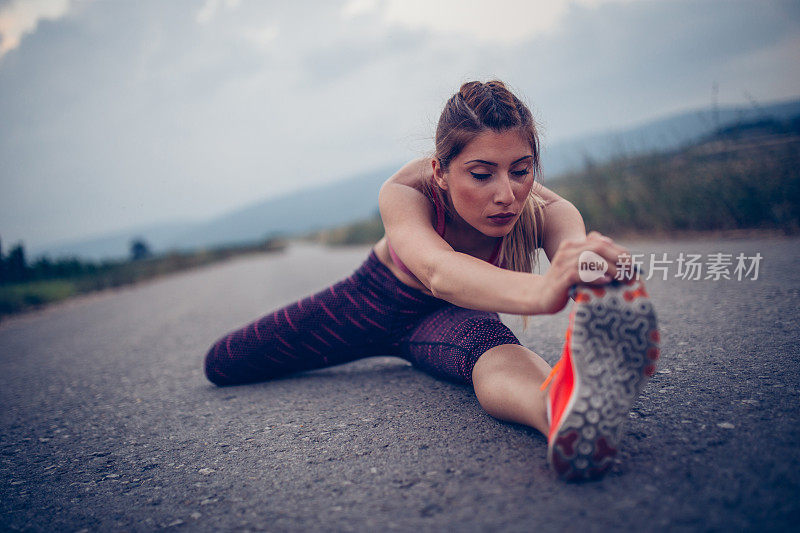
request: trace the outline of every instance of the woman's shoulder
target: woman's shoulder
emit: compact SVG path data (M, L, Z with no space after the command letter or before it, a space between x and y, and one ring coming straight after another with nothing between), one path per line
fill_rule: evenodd
M386 181L388 182L409 186L415 189L422 191L423 185L426 181L431 179L433 172L431 164L431 158L426 157L413 160L407 163L402 167Z
M419 206L423 200L430 210L431 221L439 234L444 236L445 228L445 217L444 210L440 204L435 201L436 197L432 192L430 186L433 176L433 170L430 158L418 158L406 164L387 180L382 187L379 196L379 205L385 226L388 222L386 217L396 209L401 210L404 214L400 219L404 221L408 211L410 201Z

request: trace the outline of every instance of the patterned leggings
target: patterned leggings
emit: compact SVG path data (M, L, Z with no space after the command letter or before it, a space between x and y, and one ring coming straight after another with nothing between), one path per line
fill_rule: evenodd
M349 277L321 291L273 312L219 339L209 350L205 359L205 371L209 380L218 385L227 385L261 381L296 372L336 365L371 356L387 355L400 357L434 376L472 385L472 369L480 355L494 346L505 344L521 344L495 313L464 309L405 285L381 262L373 251L362 265Z

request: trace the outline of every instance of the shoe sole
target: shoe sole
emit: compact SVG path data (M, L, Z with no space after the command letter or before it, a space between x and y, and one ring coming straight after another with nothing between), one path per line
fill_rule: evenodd
M570 480L590 479L601 476L612 466L631 407L646 383L655 372L659 351L659 336L655 314L641 279L624 285L616 281L598 288L582 286L573 288L573 296L576 302L572 311L571 358L575 379L572 395L559 422L559 426L548 448L548 461L561 477Z

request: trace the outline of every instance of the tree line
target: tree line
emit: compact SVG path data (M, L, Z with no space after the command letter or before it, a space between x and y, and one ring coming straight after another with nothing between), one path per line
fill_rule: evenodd
M0 240L0 284L20 283L52 279L75 278L92 276L105 271L119 264L119 262L107 262L99 263L88 261L83 261L73 257L53 260L45 256L38 259L32 263L28 262L23 243L19 243L14 246L5 254ZM130 252L132 261L148 258L152 255L147 244L142 239L136 239L131 243Z

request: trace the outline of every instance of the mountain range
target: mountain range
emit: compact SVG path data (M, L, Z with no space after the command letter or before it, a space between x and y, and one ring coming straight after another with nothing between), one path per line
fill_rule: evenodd
M29 250L31 257L48 256L52 258L71 256L95 260L124 258L128 256L131 241L136 238L144 239L153 251L186 250L260 241L273 236L294 236L363 219L376 213L379 187L405 162L396 161L338 182L258 201L217 217L196 221L181 221L137 227L95 238L59 243ZM560 175L579 168L588 160L599 163L620 155L673 149L688 144L725 126L767 118L783 120L800 115L800 99L763 106L706 108L675 114L633 127L583 136L544 146L542 158L545 184L557 181Z

